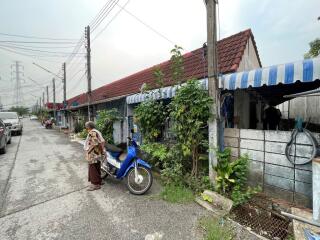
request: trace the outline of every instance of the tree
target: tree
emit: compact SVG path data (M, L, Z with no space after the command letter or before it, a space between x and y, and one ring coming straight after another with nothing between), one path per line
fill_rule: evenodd
M96 127L102 134L104 138L107 142L112 144L114 143L113 134L113 123L118 120L120 119L120 115L117 109L113 108L114 109L106 110L102 110L98 111L98 115L96 123Z
M29 109L25 107L21 106L15 106L17 107L12 107L8 110L12 112L17 112L19 116L21 116L29 113Z
M173 129L176 135L177 141L181 148L182 154L186 157L192 157L192 166L191 175L197 178L198 170L199 150L203 142L207 127L207 121L209 120L210 114L209 108L213 101L208 95L207 91L202 88L198 81L194 80L189 80L186 85L184 85L180 88L170 104L170 116L173 121L174 129Z
M304 56L305 59L312 58L316 57L320 55L320 39L318 38L313 41L309 43L310 49Z
M183 50L182 47L175 45L174 49L171 50L171 56L172 54L170 61L171 59L171 77L174 84L181 84L181 80L183 79L184 71L184 60L181 51Z

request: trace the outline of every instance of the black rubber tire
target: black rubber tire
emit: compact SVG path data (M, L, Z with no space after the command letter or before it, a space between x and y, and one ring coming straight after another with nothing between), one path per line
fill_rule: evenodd
M7 144L5 143L4 147L0 149L0 154L5 154L6 152L6 150Z
M132 188L132 186L130 184L130 175L133 174L134 174L134 168L131 168L128 173L126 179L126 183L127 187L132 194L137 195L142 195L146 193L150 188L152 186L153 180L153 176L151 170L143 166L139 165L138 168L138 169L142 169L147 172L150 178L149 184L142 190L138 191Z

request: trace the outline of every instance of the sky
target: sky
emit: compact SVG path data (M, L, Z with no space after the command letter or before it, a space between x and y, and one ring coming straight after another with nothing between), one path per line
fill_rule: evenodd
M0 94L2 104L10 108L14 103L14 90L15 82L11 80L11 66L16 60L21 62L23 100L24 105L34 104L42 95L45 86L49 84L49 100L52 101L52 81L53 75L32 64L36 63L59 75L62 64L73 50L74 46L84 34L85 26L89 25L108 0L30 0L26 1L16 0L0 0ZM180 46L187 52L201 47L206 40L206 12L204 0L164 0L160 1L150 0L119 0L119 4L143 22L143 24L125 11L117 12L122 9L116 5L110 13L91 34L92 44L92 89L96 88L149 67L157 64L170 58L170 51L175 43ZM309 50L309 42L320 36L320 21L316 21L320 13L320 0L280 0L276 1L264 0L220 0L218 9L219 14L218 35L219 39L226 37L249 28L252 29L263 66L295 61L303 58L303 54ZM24 38L1 35L1 33L48 38L72 39L72 45L55 44L54 49L39 48L47 45L35 44L37 50L63 52L64 56L54 57L39 57L39 52L28 52L29 56L25 56L4 50L5 41L47 41L36 39ZM67 66L67 99L86 91L84 45L79 52ZM62 101L62 81L56 77L57 101ZM21 53L22 49L14 49ZM151 31L150 27L157 32Z

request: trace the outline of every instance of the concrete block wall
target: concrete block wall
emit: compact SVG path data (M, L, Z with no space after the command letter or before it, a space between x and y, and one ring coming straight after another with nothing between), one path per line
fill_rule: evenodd
M285 147L291 136L291 132L283 131L270 131L241 129L225 129L225 146L231 148L233 157L238 157L239 155L248 154L250 160L249 164L250 168L248 177L249 185L255 186L258 185L262 186L264 192L271 196L284 199L307 207L311 207L312 201L312 170L311 163L304 165L295 165L288 161L285 155ZM304 134L298 134L296 148L293 146L291 154L296 156L296 162L302 161L311 156L312 148L311 143ZM319 134L314 134L319 142L320 137Z

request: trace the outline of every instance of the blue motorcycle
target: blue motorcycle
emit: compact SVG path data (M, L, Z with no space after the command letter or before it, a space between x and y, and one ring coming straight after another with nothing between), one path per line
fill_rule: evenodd
M113 145L109 144L106 145L107 154L106 159L101 165L101 177L104 178L108 176L111 176L117 179L126 179L126 184L128 188L131 193L137 195L141 195L147 192L151 187L153 182L153 178L151 170L151 166L143 160L137 157L137 153L139 149L139 147L134 139L129 138L129 145L126 154L124 150Z

